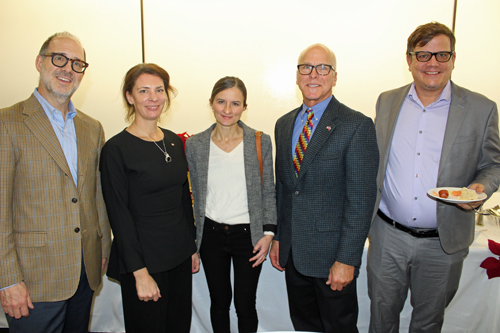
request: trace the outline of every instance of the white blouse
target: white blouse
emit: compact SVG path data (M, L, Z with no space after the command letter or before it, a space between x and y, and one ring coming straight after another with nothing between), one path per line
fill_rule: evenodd
M207 217L216 222L228 224L246 224L250 223L247 195L244 159L243 141L229 153L222 150L211 140L210 145L208 175L206 206L205 211Z

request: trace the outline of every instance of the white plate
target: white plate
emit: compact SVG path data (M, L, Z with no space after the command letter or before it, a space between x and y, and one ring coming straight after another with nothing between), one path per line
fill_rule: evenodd
M453 196L450 194L448 198L442 198L438 196L440 195L434 195L433 192L437 193L441 190L447 190L450 192L455 191L459 191L463 188L453 187L439 187L441 188L436 188L428 190L427 194L431 197L445 202L454 203L468 203L482 201L486 199L487 195L483 193L478 194L478 198L474 200L462 200L458 199L458 197Z

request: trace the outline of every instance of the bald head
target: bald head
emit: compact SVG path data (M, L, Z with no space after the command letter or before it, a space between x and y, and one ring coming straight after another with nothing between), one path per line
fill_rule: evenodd
M329 63L335 70L337 69L336 62L336 58L334 52L330 50L327 46L326 46L322 44L318 43L310 46L303 50L299 56L298 60L298 64L302 64L304 59L305 54L312 49L320 48L324 50L328 56L330 63Z

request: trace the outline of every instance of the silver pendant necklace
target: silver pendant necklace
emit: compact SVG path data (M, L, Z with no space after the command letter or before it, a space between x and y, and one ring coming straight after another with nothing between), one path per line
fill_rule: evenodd
M154 139L149 136L150 135L144 132L137 126L135 122L134 123L135 127L143 134L150 138L151 140L165 156L165 162L168 163L172 161L172 159L170 155L168 154L164 141L164 137L162 138L163 148L165 149L163 149L158 145Z

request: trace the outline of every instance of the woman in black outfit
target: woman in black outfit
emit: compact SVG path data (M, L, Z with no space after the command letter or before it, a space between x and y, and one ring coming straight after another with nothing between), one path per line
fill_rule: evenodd
M173 132L157 127L159 117L168 108L173 90L169 83L169 74L156 64L140 64L130 69L125 77L123 85L123 97L128 110L126 119L132 121L131 125L108 141L102 149L100 165L103 193L114 237L107 275L121 282L125 327L127 332L189 332L191 321L192 272L198 271L199 265L194 238L195 229L187 176L187 164L181 139Z

